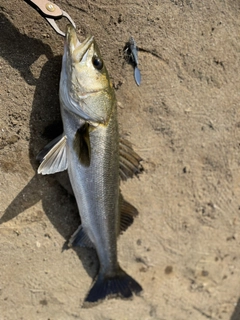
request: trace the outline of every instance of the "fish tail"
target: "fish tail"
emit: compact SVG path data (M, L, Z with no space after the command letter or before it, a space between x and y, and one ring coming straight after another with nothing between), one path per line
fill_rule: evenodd
M142 287L130 276L120 268L119 269L115 276L106 276L100 273L99 274L96 280L92 286L84 302L84 306L87 307L90 303L95 303L108 297L110 298L113 297L129 298L133 296L133 293L138 294L142 291Z

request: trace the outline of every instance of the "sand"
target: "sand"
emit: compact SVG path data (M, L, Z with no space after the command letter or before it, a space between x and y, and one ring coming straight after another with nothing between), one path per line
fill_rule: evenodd
M48 142L61 133L58 87L63 49L63 38L57 35L40 15L23 1L11 0L0 0L0 23L1 27L0 46L0 237L0 320L149 320L203 320L207 319L240 320L240 237L240 114L239 110L240 92L240 2L231 0L213 1L170 0L166 1L89 1L64 0L56 2L74 18L81 41L89 34L95 35L116 91L121 132L132 144L143 159L144 173L121 185L124 197L140 211L134 223L118 240L119 260L123 268L145 288L142 295L131 300L110 299L88 310L81 306L99 266L95 253L88 249L66 250L66 243L80 222L75 200L58 182L55 176L38 176L36 155ZM142 80L140 87L135 84L132 66L125 62L122 50L131 34L139 47L139 57ZM67 22L64 18L59 24L63 30Z

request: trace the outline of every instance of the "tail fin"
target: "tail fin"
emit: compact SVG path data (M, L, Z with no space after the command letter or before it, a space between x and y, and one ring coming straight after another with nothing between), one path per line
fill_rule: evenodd
M84 302L85 307L92 303L95 303L108 297L110 298L113 297L129 298L133 296L133 293L138 294L142 291L142 287L130 276L126 272L119 268L118 272L115 276L107 277L100 273L97 278L97 279L92 286Z

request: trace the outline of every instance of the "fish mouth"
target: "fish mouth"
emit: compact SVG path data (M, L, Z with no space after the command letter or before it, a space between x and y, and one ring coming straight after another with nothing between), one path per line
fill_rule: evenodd
M76 62L85 62L87 58L87 54L91 46L93 45L94 41L94 37L92 36L88 36L82 43L78 40L76 30L72 25L67 25L66 32L66 41L65 43L68 49L69 54L70 54L72 59Z

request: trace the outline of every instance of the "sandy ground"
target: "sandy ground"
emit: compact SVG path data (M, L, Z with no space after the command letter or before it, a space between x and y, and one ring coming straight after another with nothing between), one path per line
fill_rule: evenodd
M88 249L64 250L66 242L78 226L79 218L75 200L60 186L55 177L36 175L37 164L35 157L42 147L61 132L58 95L58 86L64 40L55 34L42 17L22 0L0 0L0 138L0 320L74 320L156 319L163 320L202 320L209 319L240 320L240 236L240 114L239 110L240 92L240 0L207 1L173 0L150 1L64 0L56 2L71 15L77 25L79 36L82 40L89 33L95 36L112 79L119 103L119 120L121 131L134 144L134 148L144 159L145 173L121 185L125 198L137 207L140 213L134 223L119 240L119 259L122 265L144 288L142 295L129 301L114 299L106 301L91 309L80 308L98 267L95 253ZM135 86L132 66L124 63L122 50L130 35L133 35L140 49L139 55L142 83L140 87ZM64 29L65 20L59 23Z

